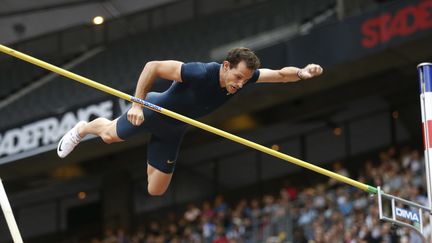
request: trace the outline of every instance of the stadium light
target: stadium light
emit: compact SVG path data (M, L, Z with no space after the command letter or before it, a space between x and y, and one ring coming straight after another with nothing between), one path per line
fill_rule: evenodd
M104 17L100 16L95 16L93 19L93 24L98 25L100 25L104 23Z
M77 195L78 199L80 200L84 200L85 199L87 195L86 192L82 191L80 191Z

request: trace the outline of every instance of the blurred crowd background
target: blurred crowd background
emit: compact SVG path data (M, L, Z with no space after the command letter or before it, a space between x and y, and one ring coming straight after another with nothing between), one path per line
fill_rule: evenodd
M406 243L423 242L417 233L405 228L392 227L391 223L384 223L379 221L378 208L376 196L372 195L368 196L366 192L340 183L333 179L323 180L315 185L304 186L307 182L301 184L291 183L289 177L284 184L280 186L280 192L276 194L269 194L256 198L244 198L231 202L225 202L223 195L218 195L211 201L191 202L183 214L168 213L161 220L149 222L138 227L132 232L126 232L123 228L107 229L103 236L92 238L91 243L161 243L165 242L176 243L249 243L256 242L277 243L288 242L311 243L339 242L348 243L391 243L402 242ZM397 149L391 147L374 158L364 161L358 171L351 172L346 169L343 162L335 162L333 166L334 172L349 177L357 173L356 180L368 184L379 186L386 192L428 206L425 184L424 161L423 157L419 151L408 147ZM425 232L430 238L432 229L427 216L425 220Z

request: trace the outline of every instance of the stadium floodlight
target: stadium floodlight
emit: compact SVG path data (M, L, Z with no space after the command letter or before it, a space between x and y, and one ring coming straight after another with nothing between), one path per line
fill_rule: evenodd
M93 24L98 25L100 25L104 23L104 17L100 16L95 16L93 19Z

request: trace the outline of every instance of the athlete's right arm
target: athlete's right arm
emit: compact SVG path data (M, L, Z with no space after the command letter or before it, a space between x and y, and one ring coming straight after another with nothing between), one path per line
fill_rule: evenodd
M142 99L145 99L146 95L150 90L155 79L158 77L169 80L174 80L180 82L182 81L181 76L181 67L183 63L178 61L170 60L165 61L151 61L146 64L143 70L140 75L136 88L135 97ZM134 125L137 126L141 125L144 120L144 116L141 105L133 103L131 108L127 114L129 122Z

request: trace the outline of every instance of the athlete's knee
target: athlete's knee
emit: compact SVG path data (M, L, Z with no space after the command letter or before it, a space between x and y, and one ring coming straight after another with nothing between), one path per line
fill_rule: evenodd
M119 138L116 132L116 125L115 121L111 121L111 122L105 125L103 130L100 136L105 143L110 144L115 142L119 142L123 141L123 140Z
M111 136L107 134L102 134L101 139L102 137L102 139L106 144L110 144L114 142L114 138Z
M123 140L120 139L117 135L113 135L113 134L109 132L106 132L102 133L101 137L104 142L108 144L112 144L111 143L123 141Z
M161 196L166 192L167 188L163 188L154 186L150 184L148 186L148 193L152 196Z
M172 173L167 172L163 172L160 168L156 167L153 165L148 161L147 173L148 185L148 193L153 196L162 196L166 191L170 183L172 177Z

